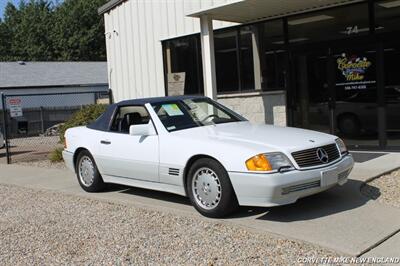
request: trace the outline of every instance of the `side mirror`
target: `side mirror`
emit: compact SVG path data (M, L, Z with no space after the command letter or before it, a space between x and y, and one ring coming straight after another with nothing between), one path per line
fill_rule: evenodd
M144 124L131 125L129 128L129 134L133 136L149 136L156 135L156 132L152 123L153 122L148 122L150 123Z

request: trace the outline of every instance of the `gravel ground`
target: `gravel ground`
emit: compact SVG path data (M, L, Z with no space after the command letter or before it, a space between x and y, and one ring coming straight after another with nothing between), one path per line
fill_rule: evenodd
M377 178L370 182L365 186L362 187L361 192L366 196L373 199L378 201L378 202L400 208L400 169L390 173Z
M150 264L186 264L219 265L224 264L257 265L297 265L297 259L304 256L317 257L338 255L333 252L305 243L283 239L264 233L259 233L213 220L193 217L184 217L122 205L46 191L34 190L0 184L0 193L2 199L0 203L0 265L43 264Z
M17 162L15 163L20 165L27 166L31 166L36 167L49 168L62 169L66 169L66 166L64 162L58 162L54 163L47 159L45 160L32 161L22 162Z

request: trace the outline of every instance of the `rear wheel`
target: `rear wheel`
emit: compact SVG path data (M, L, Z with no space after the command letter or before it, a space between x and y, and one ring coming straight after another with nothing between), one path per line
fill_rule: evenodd
M191 167L188 173L187 190L191 201L196 210L205 216L215 218L223 217L235 211L238 207L238 203L227 172L221 164L213 159L204 158L196 161Z
M105 185L92 156L87 150L79 152L77 159L76 168L76 172L78 180L80 185L85 191L90 192L96 192L104 190Z

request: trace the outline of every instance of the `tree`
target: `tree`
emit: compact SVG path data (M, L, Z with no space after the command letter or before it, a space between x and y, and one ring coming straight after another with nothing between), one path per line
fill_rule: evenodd
M12 28L8 26L5 22L0 19L0 55L1 61L6 61L13 60L11 50ZM6 21L10 21L10 17L15 17L17 10L13 4L9 3L8 3L5 9L5 11L4 16Z
M4 21L0 21L0 61L14 61L18 60L35 61L94 61L105 60L106 56L104 33L104 26L102 17L97 14L97 8L106 2L106 0L65 0L64 2L53 4L53 1L47 0L31 0L28 2L21 1L17 9L12 3L8 3L5 10L4 17Z
M59 60L106 60L106 52L104 36L104 25L103 18L97 14L97 9L107 1L105 0L64 0L66 1L55 9L55 22L53 36L55 55Z
M5 24L0 21L0 58L4 58L6 60L12 60L12 58L8 58L8 55L10 55L10 50L11 45L10 38L10 33L8 29L5 25Z
M23 0L20 4L18 9L10 3L6 7L4 17L4 23L1 22L2 34L5 34L7 40L5 44L6 48L4 51L0 51L5 60L51 60L52 56L52 49L51 40L49 34L51 30L52 20L52 10L51 3L44 0L40 0L36 1L32 0L26 4Z

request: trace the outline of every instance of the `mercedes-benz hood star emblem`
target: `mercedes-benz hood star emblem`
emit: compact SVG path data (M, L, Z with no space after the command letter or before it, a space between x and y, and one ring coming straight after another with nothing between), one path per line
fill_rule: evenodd
M328 163L329 159L328 153L322 148L318 148L316 152L317 154L318 159L323 163Z

